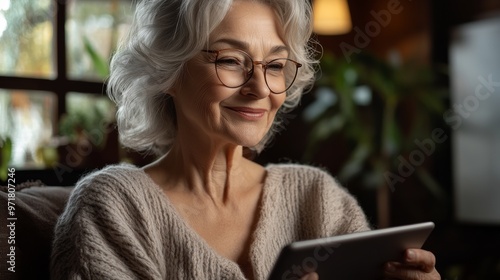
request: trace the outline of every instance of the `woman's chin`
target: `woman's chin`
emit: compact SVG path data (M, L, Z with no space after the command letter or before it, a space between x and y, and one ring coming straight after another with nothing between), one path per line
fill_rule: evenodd
M260 142L261 139L258 140L260 141L246 141L240 142L240 144L238 145L245 147L249 147L251 148L257 146Z
M247 128L240 127L239 129L235 130L234 130L230 133L229 138L230 140L232 137L232 142L237 144L238 145L246 147L253 147L259 144L265 136L267 132L268 131L262 128L258 129L251 129L254 127L245 127Z
M238 145L245 147L254 147L258 145L261 141L264 138L262 137L250 137L246 138L241 138L237 140Z

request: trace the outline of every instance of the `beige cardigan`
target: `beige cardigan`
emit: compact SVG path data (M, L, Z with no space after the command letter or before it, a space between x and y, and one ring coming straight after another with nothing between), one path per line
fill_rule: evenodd
M89 175L79 182L57 224L52 256L51 273L53 279L246 279L237 264L219 255L183 220L157 185L139 168L129 165L115 165ZM344 234L352 232L368 230L369 226L363 213L356 200L337 184L329 174L317 168L299 165L288 164L284 165L270 165L266 167L267 173L260 210L260 219L254 233L250 254L255 279L266 279L282 247L293 241Z

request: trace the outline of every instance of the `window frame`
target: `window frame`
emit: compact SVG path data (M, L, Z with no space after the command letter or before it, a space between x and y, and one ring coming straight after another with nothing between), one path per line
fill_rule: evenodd
M68 58L66 42L66 30L65 28L67 16L67 0L52 0L52 6L54 10L53 27L54 39L52 45L52 54L55 76L53 79L47 78L37 78L14 76L6 76L0 75L0 88L8 90L34 90L52 92L57 96L56 121L58 122L66 112L66 95L70 92L77 92L85 94L89 94L98 95L106 92L106 86L105 82L94 81L76 80L68 79ZM57 135L57 126L54 132Z
M58 123L67 112L66 99L67 95L72 92L93 95L103 95L106 91L106 86L105 81L88 81L84 80L68 79L68 57L66 41L66 29L67 11L69 0L51 0L51 7L54 11L52 20L53 24L52 57L54 69L54 76L51 78L38 78L19 76L10 76L0 75L0 89L11 90L24 90L50 92L55 94L57 99L56 118L56 123ZM27 182L35 180L35 184L39 182L43 185L73 186L79 180L80 176L91 170L82 170L67 166L63 163L62 167L47 167L44 169L20 168L16 170L16 182ZM59 133L57 124L52 132L56 135ZM7 184L0 180L0 185Z

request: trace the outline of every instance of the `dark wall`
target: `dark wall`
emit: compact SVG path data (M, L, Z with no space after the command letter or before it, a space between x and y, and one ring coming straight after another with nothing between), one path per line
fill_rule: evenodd
M367 1L359 0L348 0L354 30L347 34L334 36L321 36L318 38L326 51L331 51L338 55L344 54L340 46L342 42L349 44L382 57L386 56L388 51L394 48L401 48L405 44L421 44L428 44L425 40L425 34L430 33L431 23L431 12L429 0L418 1L400 0ZM369 44L365 47L356 44L356 36L359 32L355 30L357 28L370 37ZM374 21L380 26L380 30L373 26ZM389 14L390 18L383 16Z
M436 217L436 209L443 207L435 230L425 247L434 252L438 260L438 267L443 279L500 279L500 227L492 225L470 224L458 223L453 216L453 187L451 168L453 157L451 153L451 144L448 140L432 158L432 172L443 186L448 197L448 201L442 205L436 205L427 191L421 185L409 184L391 195L392 225L414 222L419 220ZM432 65L447 64L450 33L457 25L500 14L500 1L496 0L433 0L401 0L400 5L403 9L399 14L392 14L390 22L375 36L370 37L370 43L360 49L385 58L392 49L397 49L403 58L418 57L423 62ZM293 112L286 130L277 136L273 144L258 157L258 161L264 164L271 162L301 162L309 128L301 119L302 110L312 99L312 93L304 97L302 106ZM335 175L346 159L347 149L341 137L329 140L328 145L322 147L320 152L310 164L325 167ZM375 19L371 11L378 12L387 9L390 0L348 0L354 27L364 30L368 24ZM343 42L356 47L356 30L344 35L317 37L325 52L332 52L339 56L344 56L340 46ZM376 193L354 185L345 186L357 197L371 221L376 222ZM444 85L450 84L447 76L441 76L439 81ZM446 130L447 135L453 132Z

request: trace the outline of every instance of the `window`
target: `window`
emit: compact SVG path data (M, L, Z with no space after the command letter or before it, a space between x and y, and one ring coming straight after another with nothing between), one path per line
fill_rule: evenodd
M60 152L62 145L78 144L74 133L82 132L87 137L86 125L92 125L98 113L103 112L102 118L112 121L114 105L104 96L105 89L104 80L108 74L108 62L120 39L127 32L133 12L133 2L129 0L0 0L0 148L5 155L8 138L12 143L9 165L21 169L48 169L64 162ZM93 145L101 145L97 140Z

